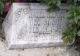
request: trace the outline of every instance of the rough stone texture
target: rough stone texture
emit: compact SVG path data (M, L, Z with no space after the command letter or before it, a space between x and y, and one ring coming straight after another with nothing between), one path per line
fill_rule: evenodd
M3 23L4 33L5 31L5 36L7 40L8 44L8 47L12 49L13 48L29 48L38 47L53 46L62 45L63 43L62 38L61 40L62 35L61 32L64 26L65 26L66 20L66 10L63 6L61 9L61 10L51 13L48 13L47 10L47 6L41 5L38 3L29 3L31 4L23 3L14 3L11 8Z

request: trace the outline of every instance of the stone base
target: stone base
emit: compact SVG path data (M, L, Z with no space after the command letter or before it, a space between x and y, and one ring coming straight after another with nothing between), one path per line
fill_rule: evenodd
M27 48L40 47L44 47L53 46L62 45L63 43L62 39L61 41L62 33L61 35L62 31L62 30L65 26L67 21L66 18L66 10L63 6L62 9L59 11L57 11L52 13L48 13L47 10L48 7L43 5L41 5L37 3L27 3L29 4L25 3L13 3L13 4L3 23L3 26L7 42L8 42L8 45L10 49L19 48Z

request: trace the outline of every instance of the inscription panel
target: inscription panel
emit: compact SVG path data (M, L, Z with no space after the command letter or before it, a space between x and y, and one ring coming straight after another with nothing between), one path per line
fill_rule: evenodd
M10 36L5 38L9 38L8 42L9 40L9 43L10 41L9 46L14 45L14 47L9 47L12 48L21 48L36 47L49 46L53 46L58 44L56 43L62 43L63 41L61 39L62 35L61 34L63 27L65 27L66 23L66 15L65 17L66 13L66 9L62 9L59 11L54 12L52 13L48 13L47 11L47 7L42 5L40 5L37 3L33 4L33 3L25 5L26 4L14 3L12 8L13 10L13 14L11 11L8 15L10 15L12 13L13 18L11 18L12 20L11 27L12 28L8 30L12 31ZM6 29L5 26L4 26L7 21L6 19L5 20L3 24L4 29ZM9 35L9 33L6 33L6 35ZM9 20L9 17L11 16L8 16L7 20L8 18ZM23 6L19 6L19 4L21 5ZM10 21L8 20L8 21L9 23Z

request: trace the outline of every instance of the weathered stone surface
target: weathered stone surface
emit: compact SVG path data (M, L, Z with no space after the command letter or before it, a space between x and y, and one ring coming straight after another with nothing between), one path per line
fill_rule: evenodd
M53 13L49 13L45 10L47 10L47 7L39 4L38 3L34 4L33 3L29 4L23 3L14 3L11 8L3 23L3 26L7 42L8 42L8 47L11 48L27 48L40 47L49 46L53 46L62 45L63 43L62 39L61 41L62 34L61 36L61 32L66 23L66 15L65 17L66 13L66 9L63 9L63 8L59 11L57 11Z

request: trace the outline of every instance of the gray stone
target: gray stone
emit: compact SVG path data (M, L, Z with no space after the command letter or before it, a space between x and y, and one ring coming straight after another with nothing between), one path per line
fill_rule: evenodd
M63 9L63 7L60 11L52 12L54 13L49 13L48 14L47 9L49 7L41 5L37 3L34 4L34 3L29 4L25 3L13 3L13 4L3 23L4 33L5 31L6 41L7 39L9 49L18 48L28 48L39 47L43 47L54 46L63 45L63 41L61 40L62 34L61 36L62 30L65 26L67 21L66 20L66 9Z

